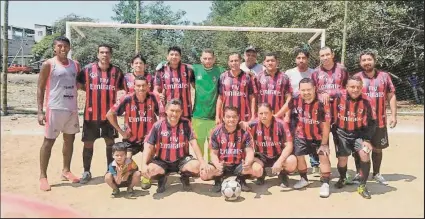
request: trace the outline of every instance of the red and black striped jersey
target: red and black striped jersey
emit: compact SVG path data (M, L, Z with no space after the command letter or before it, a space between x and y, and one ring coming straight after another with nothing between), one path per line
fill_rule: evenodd
M364 72L360 72L355 75L362 78L363 84L363 92L369 97L372 108L375 108L375 113L377 117L377 126L381 128L386 127L386 113L387 93L395 93L395 88L392 82L390 75L387 73L382 71L376 70L375 75L370 79Z
M196 81L195 80L194 74L192 69L189 65L181 63L177 69L171 69L170 65L165 65L159 70L155 74L154 84L159 87L163 93L165 89L165 101L168 101L175 98L182 100L183 107L182 105L183 112L182 116L190 119L192 115L191 90L191 83ZM165 102L164 105L167 103Z
M273 77L264 70L257 75L255 79L258 92L257 99L257 103L269 103L272 107L275 114L282 108L285 103L285 94L292 94L292 89L289 78L284 72L278 71Z
M102 71L97 62L86 65L79 73L77 77L77 82L85 85L86 97L84 116L85 121L106 121L106 114L112 106L116 103L117 91L124 89L123 84L123 74L121 70L117 67L111 64L107 71Z
M276 158L280 156L285 146L285 142L292 142L292 135L289 128L288 124L280 120L273 117L272 121L269 127L266 126L257 119L249 123L250 128L250 132L253 137L255 144L255 151L261 153L269 158Z
M123 84L125 92L128 93L133 93L134 91L134 85L135 77L136 77L134 73L128 73L124 75L124 81L123 79L124 85ZM149 91L152 92L153 92L154 84L153 86L154 81L154 77L151 74L147 73L143 76L147 79L147 82L149 87Z
M245 149L249 147L253 148L252 139L251 135L247 132L243 130L238 127L234 132L230 133L227 131L224 124L217 125L211 133L209 146L211 150L218 150L218 157L220 162L223 161L225 165L236 165L240 164L243 159L245 159L246 154Z
M156 150L156 157L163 161L171 163L183 158L189 155L189 142L194 139L196 139L196 136L192 128L191 122L187 119L181 117L177 125L173 127L170 125L167 119L162 119L156 122L148 135L145 139L145 142L155 146Z
M219 80L218 85L219 94L223 102L223 108L227 106L232 106L238 108L238 112L241 121L249 121L251 117L250 100L249 96L257 94L257 89L254 81L249 74L242 71L236 78L230 71L225 71L227 72L222 73Z
M292 111L292 115L297 122L297 126L295 132L295 134L298 138L310 140L318 140L318 141L322 139L322 122L331 122L331 113L329 105L325 105L319 101L317 97L311 103L307 103L299 96L295 96L297 97L292 98L288 105L289 109Z
M374 133L374 128L376 125L376 116L375 111L372 107L369 98L364 94L360 95L357 99L352 99L348 94L346 90L340 92L336 95L334 100L332 104L332 124L338 128L343 130L347 132L354 132L363 133L362 136L366 135L365 139L370 140L372 136L369 136Z
M345 67L339 63L335 63L332 69L328 70L327 70L320 66L315 69L311 76L315 84L318 94L327 93L332 97L340 90L345 88L348 78L348 74Z
M148 94L143 102L139 101L135 93L131 93L123 96L120 99L110 110L120 116L125 113L125 119L124 117L126 131L132 133L129 141L137 143L142 142L151 129L153 125L157 120L157 116L164 113L164 108L159 98L152 93L148 93Z

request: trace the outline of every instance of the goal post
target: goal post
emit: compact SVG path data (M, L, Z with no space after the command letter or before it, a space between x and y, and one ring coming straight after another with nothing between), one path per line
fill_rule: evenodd
M325 29L307 28L284 28L262 27L243 27L221 26L200 26L178 25L169 25L147 24L131 24L109 23L87 22L66 22L66 36L71 42L72 38L71 31L73 28L80 36L85 37L83 31L78 27L93 27L116 28L125 28L148 29L180 30L208 31L231 31L254 32L263 32L286 33L313 33L312 37L308 40L308 44L310 44L314 41L320 36L320 47L324 47L326 38ZM69 58L71 58L72 52L72 48L68 55Z

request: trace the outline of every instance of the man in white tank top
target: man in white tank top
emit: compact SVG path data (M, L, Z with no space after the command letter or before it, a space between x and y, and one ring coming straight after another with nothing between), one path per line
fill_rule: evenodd
M45 137L40 152L40 189L48 192L51 188L47 180L47 170L52 148L58 135L62 132L64 141L63 148L63 159L62 180L68 180L76 183L80 180L70 172L70 166L72 157L75 134L79 132L79 125L77 101L77 88L76 77L80 67L79 62L66 58L70 49L70 41L66 37L60 36L54 39L53 44L55 56L45 61L42 65L38 81L37 95L38 111L38 121L40 125L45 126ZM43 112L43 106L46 106L46 113Z
M288 70L285 72L290 79L291 86L293 91L293 96L299 96L299 82L304 78L310 78L314 70L308 67L309 59L309 52L301 48L297 48L294 53L296 57L295 59L297 67ZM310 154L310 163L312 168L312 172L315 176L319 177L319 164L320 164L318 156L316 152L315 154ZM291 119L291 129L295 129L296 124L294 120L295 119Z

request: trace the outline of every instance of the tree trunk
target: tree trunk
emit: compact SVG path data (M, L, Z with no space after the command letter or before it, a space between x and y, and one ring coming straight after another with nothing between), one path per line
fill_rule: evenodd
M4 2L4 9L3 13L4 17L3 32L3 65L2 70L3 68L2 87L2 109L3 115L7 115L7 80L8 60L8 16L9 2L10 1L6 0Z

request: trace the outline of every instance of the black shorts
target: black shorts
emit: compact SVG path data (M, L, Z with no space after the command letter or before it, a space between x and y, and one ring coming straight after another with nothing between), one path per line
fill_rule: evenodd
M376 128L374 136L372 138L371 143L374 148L379 149L384 149L388 147L389 147L389 141L388 136L387 127L382 127L384 128Z
M223 165L223 175L221 175L225 177L232 176L237 176L241 175L243 170L242 163L238 164L228 165ZM211 161L209 164L215 167L213 163Z
M85 142L92 142L99 138L109 138L111 139L118 138L118 133L115 129L109 122L110 121L84 121L83 124L82 137L82 141Z
M167 174L172 172L176 172L179 173L183 167L185 165L192 160L196 160L193 156L189 155L185 157L173 162L167 162L162 160L157 157L155 157L151 162L159 166L164 169L166 175Z
M321 141L317 140L309 140L296 137L294 139L294 155L297 156L309 155L313 155L317 154L317 150L318 150L321 144Z
M263 168L270 167L272 167L274 164L279 158L279 157L270 158L265 155L261 153L256 152L255 155L255 157L262 161L264 165Z
M140 152L143 152L144 146L143 141L137 143L135 142L130 142L126 139L123 139L123 142L126 142L128 144L127 147L127 152L132 152L132 155L135 155Z
M362 144L363 140L361 137L360 139L358 134L353 132L347 132L341 129L337 128L336 128L332 130L332 132L335 146L336 156L337 157L343 157L348 156L355 152L362 150L363 146Z

